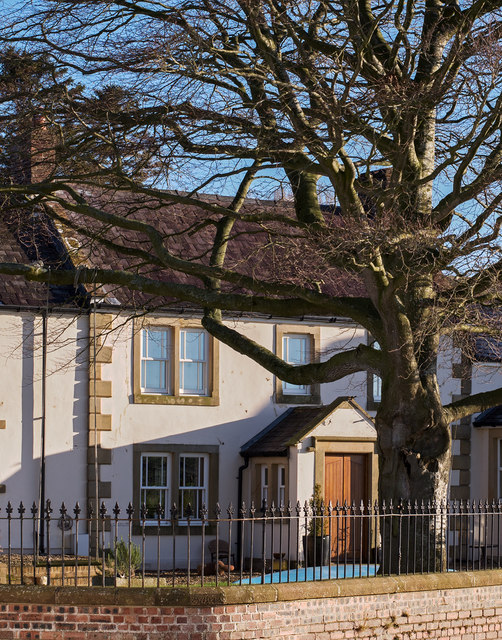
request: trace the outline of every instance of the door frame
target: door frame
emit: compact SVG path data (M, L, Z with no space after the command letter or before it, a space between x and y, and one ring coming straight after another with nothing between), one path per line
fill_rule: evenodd
M325 496L325 458L326 454L363 454L367 455L368 462L367 479L367 494L372 503L378 498L378 456L376 450L376 438L343 438L315 437L314 449L315 451L315 484L320 484L322 491L322 495Z

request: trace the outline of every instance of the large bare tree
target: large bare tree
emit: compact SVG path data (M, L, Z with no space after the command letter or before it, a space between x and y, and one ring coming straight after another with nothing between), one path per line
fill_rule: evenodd
M71 1L31 2L2 34L8 42L50 60L56 70L66 66L84 87L69 92L57 77L50 101L36 90L30 103L59 129L59 163L53 172L30 184L5 183L2 189L16 205L41 203L55 220L128 261L118 270L107 264L79 268L78 281L106 283L161 298L184 300L204 309L203 325L219 340L251 358L283 380L298 384L327 383L361 371L382 377L382 399L376 414L380 460L380 493L382 497L446 499L451 454L451 422L502 402L502 389L473 395L444 406L439 396L437 359L442 337L464 336L466 350L475 336L500 337L500 322L496 313L502 293L500 231L502 219L502 2L498 0L149 0ZM362 345L295 368L222 322L222 311L263 313L278 316L347 317L363 326L380 346ZM1 263L0 271L42 281L72 283L75 272ZM238 261L232 247L244 239L249 245L249 260ZM4 119L17 115L5 86ZM267 268L263 255L277 262Z

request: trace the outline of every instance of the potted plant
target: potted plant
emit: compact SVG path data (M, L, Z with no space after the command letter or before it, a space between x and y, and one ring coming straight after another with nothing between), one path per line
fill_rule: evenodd
M331 545L331 540L328 534L328 517L322 515L324 506L323 502L321 484L315 484L313 494L309 501L311 516L307 526L307 534L303 538L303 546L305 562L306 566L321 566L329 564Z

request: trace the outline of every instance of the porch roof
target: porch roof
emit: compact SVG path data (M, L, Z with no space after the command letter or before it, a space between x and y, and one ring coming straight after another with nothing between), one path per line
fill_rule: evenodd
M481 413L473 422L473 427L497 427L502 426L502 405L498 405L498 406L488 409Z
M361 411L363 411L351 397L344 396L338 398L332 403L328 405L317 407L301 406L288 409L260 432L241 447L240 453L245 457L270 456L286 456L288 447L298 443L333 411L348 403Z

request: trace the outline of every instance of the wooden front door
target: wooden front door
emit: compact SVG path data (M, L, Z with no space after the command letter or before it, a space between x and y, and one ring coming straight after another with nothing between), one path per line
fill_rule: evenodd
M350 506L355 503L358 512L362 500L366 507L368 498L368 456L364 454L325 454L325 500L327 504L330 500L333 507L333 515L331 529L331 549L332 557L357 559L366 547L367 533L367 528L360 517L352 518L352 511L343 508L345 504ZM338 512L335 508L337 503L342 507Z

